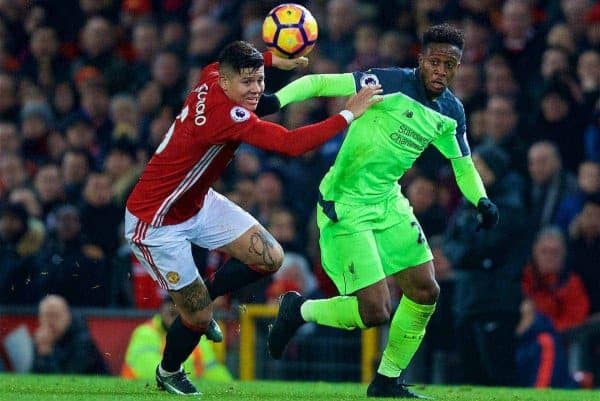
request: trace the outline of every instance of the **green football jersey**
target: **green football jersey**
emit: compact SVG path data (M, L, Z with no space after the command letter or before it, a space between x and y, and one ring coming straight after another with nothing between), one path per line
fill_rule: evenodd
M345 139L333 165L321 182L319 189L324 200L353 204L370 204L377 203L399 191L398 181L430 144L437 148L446 158L450 159L461 191L474 204L485 195L485 190L469 156L470 151L466 138L466 126L464 110L460 101L447 89L435 99L428 99L418 69L387 68L342 74L322 74L305 76L286 86L276 94L282 106L317 96L347 96L357 93L363 86L371 84L382 84L384 100L370 107L362 116L351 123Z
M374 69L364 73L353 73L354 83L357 91L363 85L371 83L382 83L384 91L384 100L368 109L362 117L352 122L334 164L321 182L320 189L324 199L350 204L357 203L377 203L399 190L398 181L427 147L432 143L446 158L458 158L466 155L469 151L464 138L465 128L457 126L460 122L464 123L464 112L458 100L448 90L433 102L419 94L420 81L414 69Z

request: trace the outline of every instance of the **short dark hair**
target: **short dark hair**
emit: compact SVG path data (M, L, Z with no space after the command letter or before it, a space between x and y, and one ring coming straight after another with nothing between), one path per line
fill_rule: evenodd
M445 43L453 45L457 47L462 51L465 43L463 31L447 23L441 24L429 27L423 34L422 44L424 48L431 43Z
M244 41L235 41L226 46L221 52L218 59L221 67L229 68L239 73L243 69L257 69L264 65L264 59L261 53L253 46L249 43Z

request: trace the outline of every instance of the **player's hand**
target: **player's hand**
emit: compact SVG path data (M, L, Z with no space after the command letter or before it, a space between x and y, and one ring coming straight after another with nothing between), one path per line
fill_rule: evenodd
M364 87L356 94L349 99L346 104L346 109L352 112L355 118L360 117L365 111L368 108L374 104L381 102L383 99L381 85L370 85Z
M300 67L304 68L308 66L309 60L305 57L301 57L292 59L288 59L276 56L274 53L272 56L272 66L284 70L291 70Z
M499 220L499 214L497 206L491 201L487 198L481 198L478 202L477 206L478 214L478 219L479 223L477 227L476 232L483 228L487 230L491 229L496 226Z

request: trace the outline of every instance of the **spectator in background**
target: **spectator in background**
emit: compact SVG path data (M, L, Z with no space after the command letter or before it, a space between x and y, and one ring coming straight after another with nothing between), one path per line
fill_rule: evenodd
M87 117L79 113L76 113L70 117L66 123L66 133L65 135L68 148L83 151L91 156L93 164L92 169L96 168L99 164L96 160L99 153L99 148L95 136L95 132L91 122Z
M22 158L19 154L7 154L3 155L0 155L0 200L4 199L8 194L8 193L14 189L25 185L28 179L28 172L25 167L25 164Z
M117 142L122 139L128 140L133 143L137 143L139 139L140 124L139 126L140 115L135 97L128 94L122 93L114 96L110 99L109 116L114 125L114 127L111 138L111 142Z
M0 71L0 93L3 93L0 97L0 119L14 122L18 121L19 111L17 84L17 79L14 75Z
M137 96L136 98L139 109L140 117L140 136L139 140L140 144L145 144L148 142L150 135L150 130L153 117L158 113L159 113L162 102L162 96L159 84L153 81L149 81L137 92ZM152 143L147 145L152 148L152 152L156 146L152 147Z
M586 30L586 16L591 8L593 2L590 0L560 0L560 6L564 20L564 21L574 35L576 43L580 45L584 42Z
M555 218L559 206L562 200L576 191L576 180L571 174L562 168L562 163L558 148L552 143L548 141L535 142L529 149L528 156L529 184L527 187L526 200L526 204L530 213L530 220L532 232L536 232L542 227L551 223Z
M589 161L585 161L580 164L577 179L577 190L573 193L565 197L560 204L553 223L555 223L566 233L570 224L577 214L581 211L588 196L592 194L600 191L600 162Z
M93 161L92 160L88 153L80 149L74 148L67 150L63 156L61 164L61 172L64 182L64 189L67 202L73 204L79 204L82 199L83 186L86 178L91 169Z
M169 50L161 50L155 59L152 68L152 79L159 85L161 93L161 97L164 104L174 110L179 110L185 95L184 91L185 87L185 80L182 71L182 65L179 56L176 52Z
M510 157L509 168L517 171L524 176L527 172L526 159L526 143L522 136L518 126L519 122L519 115L516 109L514 100L505 96L497 95L493 95L488 98L484 116L485 122L485 141L498 147L504 151Z
M587 11L586 17L586 32L585 32L587 44L590 48L594 48L598 49L600 46L600 5L596 4Z
M572 55L568 50L562 47L552 46L545 49L541 58L541 63L539 67L539 73L530 80L524 84L530 94L531 101L536 104L540 102L546 88L549 84L559 76L567 76L572 73L571 59Z
M48 295L39 302L38 319L39 325L34 334L35 353L32 371L36 373L71 374L108 374L106 366L102 357L92 339L84 322L77 317L73 316L65 298L58 295Z
M30 219L26 209L19 203L8 203L0 206L0 304L27 305L35 303L39 298L39 289L31 282L36 273L32 268L35 253L39 250L43 242L45 233L43 225L38 221Z
M514 75L505 59L499 56L495 56L487 60L484 67L485 85L485 90L487 97L498 95L504 96L513 99L521 99L518 82L515 79ZM529 106L527 97L523 97L523 100L519 104L517 109L525 111Z
M126 89L130 83L128 71L124 61L117 57L113 51L115 44L115 29L111 22L104 17L96 15L87 19L80 33L80 44L81 56L73 63L73 72L84 66L92 66L100 70L103 77L109 85L109 92L113 94Z
M455 272L455 285L454 308L458 342L457 347L462 364L460 369L465 383L491 385L512 385L516 383L514 354L516 343L514 332L518 321L521 293L519 282L525 251L525 240L523 233L526 222L523 204L523 181L517 174L510 172L508 156L500 148L488 145L474 149L473 160L491 199L496 202L501 218L497 227L493 231L475 232L477 221L476 213L465 204L457 211L447 231L443 251Z
M524 269L521 283L524 295L533 301L537 310L551 320L553 326L556 330L561 331L580 325L587 317L589 312L589 299L584 285L579 275L573 272L567 264L567 247L565 237L558 227L544 227L538 234L534 242L530 262Z
M466 45L464 54L462 59L464 63L475 64L479 64L483 62L488 55L489 51L491 33L489 26L489 21L484 16L484 14L474 15L476 14L468 14L463 20L465 35L465 39Z
M581 276L591 300L591 313L596 314L600 312L600 192L588 195L582 210L571 223L569 227L569 239L570 237L569 249L572 259L571 263L573 270Z
M319 149L317 149L306 153L296 158L285 160L282 169L284 173L285 194L291 208L293 208L297 221L307 221L315 210L314 205L317 203L319 182L329 168L330 164ZM307 233L303 230L298 233L301 240L303 242ZM299 126L307 124L311 119L302 120ZM297 103L293 105L298 105L303 103Z
M356 27L354 39L354 59L346 67L346 71L351 71L366 70L379 64L378 45L380 33L378 26L372 23L361 23Z
M542 81L548 81L554 76L571 72L570 58L570 54L567 50L560 47L547 47L542 54L542 60L540 66L540 77Z
M546 37L546 46L551 47L560 48L566 51L571 55L575 54L577 50L577 46L575 42L575 38L573 34L567 25L563 23L559 23L552 26L549 31Z
M49 161L48 136L53 120L52 112L48 104L44 102L29 102L22 107L21 112L21 131L23 139L21 151L24 158L37 166Z
M521 316L516 332L518 339L518 343L516 352L517 368L519 380L519 385L528 387L545 388L549 387L558 388L572 388L577 385L569 373L567 357L560 338L547 318L536 312L534 301L525 299L520 306Z
M583 158L583 137L586 121L589 121L589 116L586 116L586 110L582 108L582 104L575 99L573 92L571 78L562 76L554 76L544 87L536 116L529 131L533 133L533 140L546 140L554 142L561 151L563 167L572 172L575 172L579 163ZM569 135L564 134L569 131Z
M234 175L239 179L256 179L262 168L262 163L259 151L252 147L242 145L239 150L233 163L234 167Z
M136 148L128 139L122 138L115 143L110 149L105 161L105 171L109 177L112 184L113 200L115 205L120 208L124 208L126 200L131 190L136 183L141 173L141 167L136 164Z
M469 63L461 63L461 67L458 69L456 77L453 84L453 93L462 101L466 115L470 115L474 110L482 108L485 104L485 97L482 90L481 74L477 65Z
M582 53L577 60L577 75L584 97L584 103L589 110L593 111L600 94L600 53L596 50L589 50Z
M24 60L21 67L21 73L28 79L33 82L37 82L44 90L51 90L57 82L61 82L68 79L69 69L69 64L59 51L59 44L57 32L53 27L45 26L39 26L32 31L29 43L29 51Z
M278 207L283 205L284 193L282 174L275 169L267 169L257 175L255 191L256 189L256 206L252 213L262 225L269 225L269 219L273 211Z
M162 24L162 28L160 34L160 39L161 49L172 49L179 54L185 54L186 50L186 29L181 20L173 19L168 19Z
M529 82L537 69L543 47L543 36L533 25L532 12L530 4L526 1L514 0L507 0L502 5L500 26L502 31L492 46L490 53L498 53L506 58L517 81L522 84Z
M441 206L439 202L439 192L434 179L425 175L418 175L410 182L407 188L407 197L420 224L424 231L430 235L435 236L443 233L446 229L448 218L446 211Z
M85 243L81 234L81 224L79 211L74 206L66 205L59 208L56 212L55 230L51 231L45 243L36 258L36 277L35 281L39 283L42 295L51 294L58 294L64 297L71 305L82 306L101 306L106 305L106 290L107 272L106 263L100 248Z
M66 199L64 191L64 183L61 174L60 167L54 164L48 164L41 167L37 172L34 178L34 188L42 207L42 220L47 224L52 223L52 217L51 215L55 209L64 203Z
M22 139L15 123L8 121L0 121L0 155L11 154L20 154L21 144Z
M154 59L160 48L159 32L156 24L148 20L141 20L134 25L132 33L132 45L134 53L134 59L130 67L132 80L130 90L135 91L139 90L144 84L150 80L151 76L151 66Z
M122 377L128 379L153 379L155 374L155 368L162 359L162 353L165 346L167 332L178 315L176 308L170 298L165 298L160 307L158 314L154 315L152 319L135 328L131 335L121 372ZM225 366L217 360L212 343L203 336L198 345L183 364L183 369L194 378L200 378L211 381L228 382L234 380Z
M103 172L97 173L95 172L88 175L85 184L83 192L83 201L80 206L81 230L83 236L87 244L95 245L100 248L104 257L109 260L113 257L121 241L121 227L124 204L120 206L115 205L112 201L113 197L113 192L109 175Z
M338 66L338 71L349 63L350 63L354 55L353 40L355 30L360 17L360 8L356 0L332 0L327 2L326 20L321 34L319 38L319 47L320 51L335 62Z
M18 203L22 204L31 218L37 219L43 228L43 224L39 220L42 215L42 208L40 203L34 191L29 187L19 187L12 190L9 195L8 198L9 203Z
M395 30L388 30L382 34L379 40L378 51L379 65L382 67L392 67L400 65L416 65L416 62L413 58L410 52L412 39L409 35L403 32Z
M79 118L88 121L93 129L94 135L94 140L98 147L92 154L96 160L97 166L101 166L104 158L111 144L112 136L114 129L114 124L111 120L109 115L110 99L109 94L104 85L97 85L86 86L80 93L81 99L81 107L78 113L80 114Z
M188 61L190 65L204 66L215 60L218 56L218 51L222 48L223 42L226 38L229 31L227 25L219 21L212 16L206 15L200 15L192 19L189 28L189 44L187 50Z
M74 85L69 81L65 81L57 84L54 88L52 93L51 100L56 119L56 124L59 129L63 130L66 126L67 119L75 109L76 105L76 97Z

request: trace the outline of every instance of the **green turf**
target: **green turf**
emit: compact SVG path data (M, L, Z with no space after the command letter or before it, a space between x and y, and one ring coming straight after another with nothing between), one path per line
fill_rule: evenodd
M130 401L174 400L183 397L170 395L157 391L153 381L142 380L136 381L127 381L117 378L101 377L14 375L2 374L0 378L0 401L56 400L67 401L86 401L103 400ZM366 386L358 384L334 384L318 382L276 382L257 381L253 382L235 382L226 384L216 383L198 383L204 394L201 398L205 400L232 401L249 400L253 401L272 400L292 401L355 400L366 400ZM465 386L415 386L414 390L432 397L437 401L600 401L600 391L579 391L488 388ZM185 397L190 400L195 397Z

